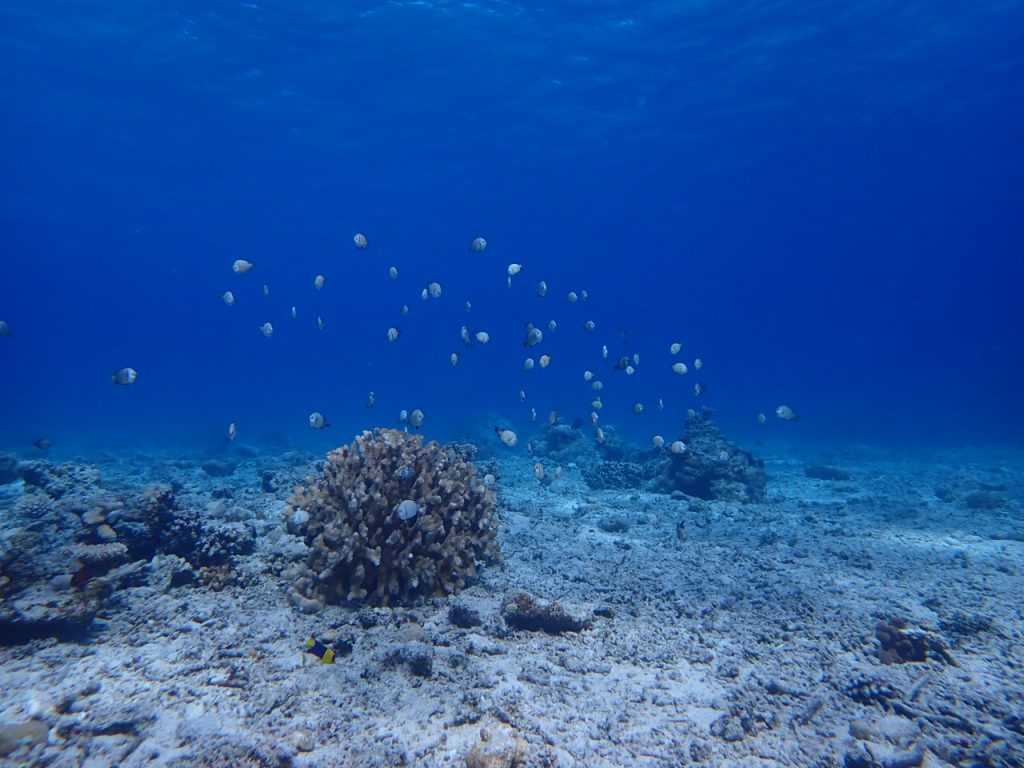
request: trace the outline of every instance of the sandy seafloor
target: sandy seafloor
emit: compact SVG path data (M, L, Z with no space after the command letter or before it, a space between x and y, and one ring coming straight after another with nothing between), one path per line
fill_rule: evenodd
M502 562L460 595L396 609L330 607L316 615L302 614L288 603L280 566L298 554L281 521L292 484L313 470L312 454L249 458L227 477L208 477L194 459L139 454L97 459L102 484L135 489L154 479L180 482L179 501L251 527L257 549L237 560L234 584L169 586L157 558L124 577L81 641L43 639L0 647L4 765L73 766L888 766L1024 766L1024 585L1024 453L1012 449L906 453L862 447L834 456L764 451L769 483L764 503L711 502L646 493L590 490L572 468L547 489L538 483L526 456L499 456ZM556 634L511 630L498 615L502 598L521 589L592 617L590 629ZM930 646L927 660L882 664L875 625L896 619ZM333 665L306 662L301 643L311 634L353 647ZM825 461L850 472L852 481L826 481L805 477L804 466ZM448 618L453 604L477 612L483 624L459 629ZM996 498L993 509L971 509L964 500L979 490ZM283 478L275 493L260 489L265 469ZM4 488L4 506L22 492L16 482Z

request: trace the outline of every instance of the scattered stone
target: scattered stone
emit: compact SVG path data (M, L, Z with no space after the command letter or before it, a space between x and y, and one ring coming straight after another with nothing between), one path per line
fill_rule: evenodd
M912 662L924 662L934 658L951 665L956 666L943 641L938 635L919 628L911 628L902 619L892 619L888 621L881 621L876 624L875 633L879 646L875 654L883 664L900 664Z
M425 644L418 642L407 642L399 645L385 657L385 666L392 666L405 665L412 674L421 677L428 678L432 675L433 661L431 650Z
M107 517L106 512L101 509L95 508L86 511L82 517L83 523L90 526L98 525L104 523Z
M848 481L853 479L850 473L842 469L836 467L824 465L809 465L804 467L804 474L809 478L830 481Z
M0 757L6 757L12 753L22 744L32 745L45 742L49 729L46 723L35 720L31 720L19 723L0 724Z
M969 509L976 510L993 510L1001 508L1005 503L1005 499L999 494L989 491L977 491L969 494L963 500L964 506Z
M604 517L598 521L598 527L603 531L611 533L625 533L629 531L631 524L629 520L622 516L616 515L611 515Z
M19 461L17 457L8 453L0 453L0 485L16 482L21 476L19 469Z
M112 527L104 523L98 526L96 530L96 534L99 539L104 542L111 542L117 540L117 533Z
M449 622L454 626L461 628L466 629L482 625L483 621L477 612L461 604L455 604L450 607L448 613Z
M308 732L301 730L296 730L292 736L292 743L297 750L303 752L309 752L314 749L314 745L312 737Z
M468 752L465 758L465 768L514 768L527 765L527 745L514 729L503 727L496 731L486 727L481 729L479 739Z
M62 640L80 639L87 631L100 607L103 595L100 590L88 590L84 592L54 592L47 587L25 590L13 600L0 602L0 644L23 644L40 638L53 637Z
M526 592L520 592L506 598L501 607L501 616L509 626L518 629L532 631L541 631L552 634L570 631L575 632L591 627L591 621L588 617L572 614L557 602L540 599Z
M202 470L208 475L212 477L224 477L232 475L236 470L236 465L231 463L213 460L202 463Z

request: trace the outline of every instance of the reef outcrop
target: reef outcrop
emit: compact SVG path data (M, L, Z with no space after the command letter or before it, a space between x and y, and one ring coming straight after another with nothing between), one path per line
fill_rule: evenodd
M484 564L499 559L495 491L481 479L461 446L424 442L422 437L387 428L364 432L351 443L329 453L321 477L311 477L289 498L288 527L303 536L310 551L304 565L298 568L292 600L305 611L314 611L328 602L360 601L383 606L411 603L422 597L457 593L476 576Z

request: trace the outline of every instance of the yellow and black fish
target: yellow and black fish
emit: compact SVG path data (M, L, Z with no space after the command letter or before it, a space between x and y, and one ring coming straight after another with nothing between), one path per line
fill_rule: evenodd
M335 651L311 636L306 639L305 645L306 653L310 654L318 658L320 663L329 664L333 664L335 660Z

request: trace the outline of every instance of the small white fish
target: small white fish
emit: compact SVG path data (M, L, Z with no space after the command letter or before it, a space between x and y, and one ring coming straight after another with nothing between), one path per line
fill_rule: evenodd
M537 420L537 413L536 408L531 408L530 417L531 415L531 422L536 422Z
M675 342L670 345L670 353L673 355L677 355L681 350L682 346L680 342Z
M602 348L602 358L607 360L609 353L607 346L608 345L603 345Z
M366 248L368 245L368 240L363 234L359 233L353 237L353 241L356 247L362 249Z
M414 409L409 415L409 422L414 428L419 429L422 425L425 417L423 411L419 409Z
M489 342L490 338L489 334L485 331L478 331L475 335L476 340L481 344L485 344Z
M366 408L370 408L374 406L376 402L376 396L374 391L370 391L365 405Z
M681 441L677 440L672 443L669 447L670 452L674 454L679 455L685 452L687 446Z
M465 303L465 311L470 313L472 306L471 302L468 299Z
M273 326L270 322L266 322L259 327L259 332L268 339L272 337L274 330Z
M589 299L589 294L587 290L584 289L580 291L580 298L584 300L585 301Z
M625 373L628 375L632 375L635 373L635 369L632 365L628 365L625 369Z
M468 329L464 324L460 330L460 337L466 346L472 346L472 343Z
M603 409L603 404L599 397L592 401L591 402L591 407L596 411Z
M658 401L658 405L659 411L663 411L665 407L665 405L663 399L659 397Z
M549 332L554 333L557 327L557 322L553 319L549 321L548 326Z
M547 368L551 361L551 357L545 354L540 357L538 361L541 368Z
M408 314L409 310L409 309L408 305L403 305L400 310L400 314L404 316Z
M583 374L584 381L589 382L593 380L594 376L593 372L589 370L585 370Z
M589 422L591 426L597 426L599 420L599 416L595 411L591 411L589 418Z
M254 264L244 259L238 259L234 261L232 268L235 273L240 275L246 273L252 269Z
M634 353L633 358L633 364L635 365L639 365L640 361L640 357L639 353Z
M775 413L778 418L785 421L792 421L799 418L798 414L788 405L780 405L775 409Z
M401 331L394 327L390 327L388 330L386 335L389 342L392 342L399 338Z
M296 319L297 317L297 310L295 306L292 306L291 309L290 314L292 319Z
M316 320L318 328L318 330L322 331L324 327L324 322L321 316L317 316Z
M519 393L519 397L521 401L525 401L526 397L526 391L521 389Z
M399 414L398 421L401 423L405 423L408 419L408 412L406 409L402 409Z
M603 430L601 427L597 427L595 431L595 436L597 443L603 445L605 441L605 435Z
M117 370L112 376L112 381L117 384L124 386L133 384L137 379L138 374L134 368L129 367L125 367Z
M524 342L524 347L531 347L540 343L543 339L543 333L540 328L534 327L531 325L528 330L526 338Z
M537 286L537 295L542 298L545 297L548 289L546 281L540 280Z
M697 358L693 361L693 365L696 371L701 369L703 364L701 358Z
M686 374L688 369L685 363L679 362L675 362L671 367L672 371L677 374L680 375Z
M757 421L759 425L764 425L766 422L766 415L763 413L758 413L757 416Z
M652 446L657 449L662 448L665 444L664 438L660 435L655 434L652 438Z
M591 332L595 330L596 325L593 320L588 320L584 325L584 330Z
M529 371L534 368L535 362L532 357L529 357L524 360L523 367L523 371Z
M389 277L393 280L397 279L399 273L397 267L391 266L388 271Z
M238 430L237 429L237 425L233 422L229 424L227 433L227 437L228 441L232 441L236 439Z
M638 402L633 405L633 412L638 415L643 413L644 409L643 403Z
M264 297L268 297L269 295L269 287L267 284L263 284L262 289Z
M318 274L314 279L314 286L316 290L321 290L325 283L325 278L323 274Z
M429 294L428 290L425 286L421 292L421 298L424 302L425 301L429 298Z
M523 265L516 263L512 263L508 265L507 271L509 278L513 277L520 273Z
M442 286L437 282L432 282L427 285L427 290L429 294L432 298L439 298L442 294Z
M510 429L495 427L494 430L502 442L509 447L515 447L518 440L516 433Z
M603 388L603 382L599 380L592 380L591 385L592 389L596 391L601 391Z
M487 246L487 241L482 237L478 237L471 241L469 248L472 252L478 253L484 251Z
M569 291L567 295L568 301L571 303L576 303L578 299L578 295L573 291Z
M450 356L450 362L452 366L454 366L458 363L459 357L457 353L453 352Z
M235 303L235 297L231 291L225 291L221 297L225 304L230 307ZM3 324L6 326L6 323Z
M314 412L309 415L308 420L310 427L318 430L330 426L321 412Z

